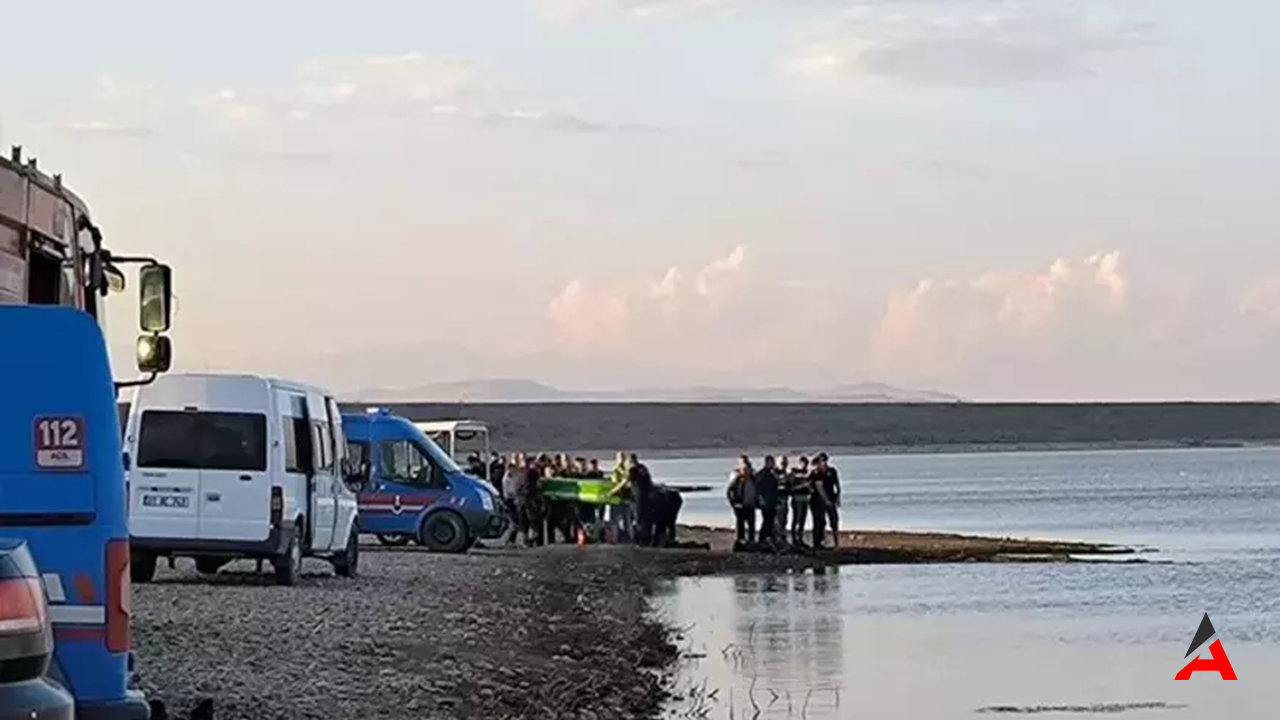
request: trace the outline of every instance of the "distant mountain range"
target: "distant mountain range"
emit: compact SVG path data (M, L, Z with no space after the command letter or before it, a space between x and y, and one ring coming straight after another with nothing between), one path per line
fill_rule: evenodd
M659 402L733 403L738 402L811 403L964 403L962 398L937 391L905 389L879 383L857 383L813 390L801 390L789 388L737 388L702 386L613 390L567 390L524 379L480 379L475 380L435 383L400 389L370 389L344 394L344 402L467 402L480 403Z

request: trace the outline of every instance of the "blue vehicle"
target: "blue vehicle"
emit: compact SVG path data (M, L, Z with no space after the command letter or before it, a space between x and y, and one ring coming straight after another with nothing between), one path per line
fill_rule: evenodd
M77 720L144 720L151 716L147 701L133 686L127 497L116 396L118 387L147 383L171 365L171 344L163 334L169 327L171 270L149 258L113 257L105 248L83 202L63 186L60 178L43 175L15 149L10 159L0 158L0 345L0 466L0 536L24 541L41 575L55 645L48 675L74 698ZM139 276L142 330L137 346L139 370L149 375L141 380L114 383L100 323L102 299L124 287L118 264L143 263Z
M492 537L503 523L496 491L489 483L467 474L414 424L385 410L372 410L365 414L343 414L343 426L352 466L358 468L357 474L349 480L360 488L358 521L361 533L374 534L386 545L405 545L413 540L435 552L463 553L482 537Z

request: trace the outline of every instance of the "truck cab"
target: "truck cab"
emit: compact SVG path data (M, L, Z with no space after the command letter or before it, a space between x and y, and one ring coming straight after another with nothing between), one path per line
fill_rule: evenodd
M147 720L151 708L133 683L128 531L125 482L116 394L120 387L143 384L169 369L172 348L165 333L170 323L171 269L151 258L116 256L107 251L83 201L63 185L60 177L46 175L16 147L8 158L0 157L0 346L0 514L0 537L23 541L40 576L55 644L47 676L73 696L76 720ZM101 323L109 294L124 290L125 278L119 267L138 262L141 335L137 341L139 380L114 380ZM6 717L13 708L0 705L0 717Z
M402 545L415 542L437 552L463 553L482 537L490 536L501 524L498 499L489 484L464 472L452 458L410 421L380 409L372 409L364 414L344 414L342 419L353 469L352 483L359 488L359 524L361 533L375 534L384 545Z

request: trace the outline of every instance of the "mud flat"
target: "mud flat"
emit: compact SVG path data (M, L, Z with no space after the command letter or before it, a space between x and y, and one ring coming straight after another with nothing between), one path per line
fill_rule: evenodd
M708 549L673 549L653 554L665 573L679 575L698 575L776 570L811 569L836 565L982 562L1074 562L1096 560L1142 562L1137 549L1118 545L1080 542L974 536L956 534L889 531L842 531L838 548L796 553L733 552L734 533L731 529L703 526L681 526L677 534L681 543L705 545Z

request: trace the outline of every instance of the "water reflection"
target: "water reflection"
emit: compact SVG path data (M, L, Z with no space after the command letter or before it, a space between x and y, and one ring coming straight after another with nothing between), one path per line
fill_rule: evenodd
M738 675L757 679L755 692L735 699L740 706L754 709L762 704L776 707L784 701L793 709L797 703L822 701L839 696L840 679L844 676L844 618L842 612L841 581L836 568L814 573L734 577L733 582L735 616L733 625L734 639L728 654Z
M1267 610L1278 592L1280 567L1269 566L1270 574L1216 566L1182 566L1174 579L1161 567L983 565L922 567L849 567L839 572L684 579L669 583L657 599L658 610L672 624L686 628L690 659L682 669L680 686L686 698L671 709L671 717L833 720L860 716L880 718L970 718L995 715L1169 716L1187 720L1271 717L1269 677L1280 675L1280 637ZM1173 681L1205 604L1223 611L1213 617L1242 681L1228 684L1212 678L1183 683ZM1250 610L1216 602L1208 589L1225 574L1238 601ZM1045 593L1066 594L1069 602L1046 602ZM1163 598L1172 582L1179 602ZM1090 601L1082 604L1075 592L1086 592Z

